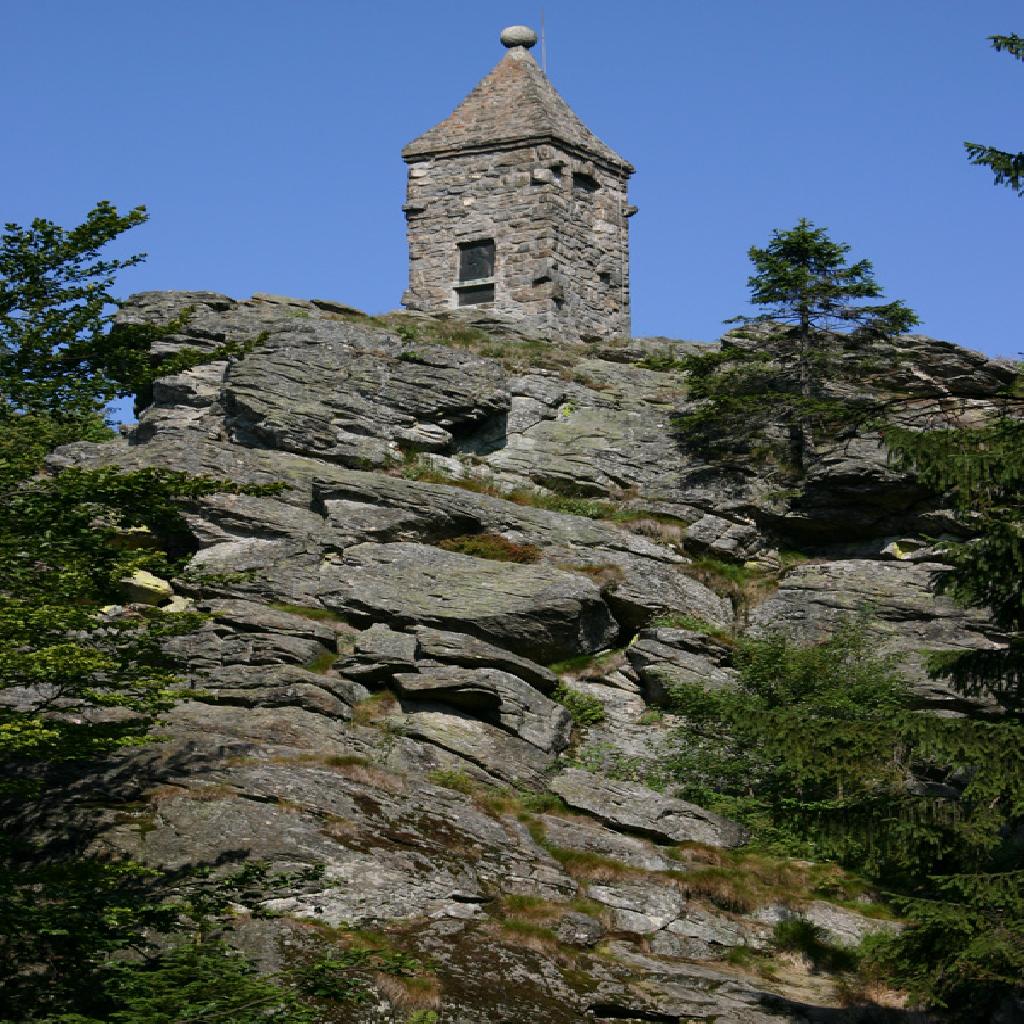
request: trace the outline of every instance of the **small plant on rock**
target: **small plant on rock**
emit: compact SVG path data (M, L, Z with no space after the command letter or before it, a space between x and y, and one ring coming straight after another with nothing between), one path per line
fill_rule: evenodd
M440 541L438 547L470 556L490 560L522 564L537 563L541 552L537 546L530 544L520 544L509 540L500 534L483 533L464 535Z
M602 723L606 717L604 705L596 697L571 689L564 685L559 685L552 695L552 699L561 704L568 710L575 726L582 728Z

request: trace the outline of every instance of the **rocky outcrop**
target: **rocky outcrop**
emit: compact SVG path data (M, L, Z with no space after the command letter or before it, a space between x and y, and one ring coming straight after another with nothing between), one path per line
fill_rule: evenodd
M160 353L251 341L245 354L159 379L136 427L117 443L71 445L54 455L52 466L165 467L246 484L282 484L274 493L210 495L188 515L195 549L186 572L169 584L209 617L197 632L173 641L196 691L166 715L159 744L112 759L102 783L109 804L95 848L169 866L251 856L283 869L321 864L324 877L273 897L274 922L240 922L237 936L271 966L297 944L321 942L321 927L385 929L396 945L432 965L445 1024L627 1020L831 1021L884 1018L841 1006L832 982L806 972L770 978L728 960L730 949L768 949L773 922L797 914L849 945L878 922L808 895L739 909L708 882L720 857L742 870L743 827L678 798L659 767L673 741L673 718L662 709L679 683L719 689L733 682L732 637L778 630L816 641L865 608L876 647L900 659L922 702L958 714L966 705L924 675L923 651L1000 644L989 620L933 595L932 577L943 570L929 539L956 525L911 479L890 467L877 437L855 436L813 455L803 485L781 491L769 468L709 465L673 432L674 413L687 406L686 379L674 359L694 346L655 338L599 346L541 345L423 316L366 317L343 304L263 296L241 303L213 293L145 293L122 307L120 321L164 322L191 308L181 333L160 339ZM907 422L932 423L987 415L1014 368L932 339L905 338L890 384L904 392ZM356 1024L399 1024L409 1013L382 995L378 1006L351 1009ZM98 799L70 786L61 815Z
M713 846L732 847L742 845L748 838L748 831L735 823L682 800L670 798L639 784L603 778L577 770L567 770L552 778L548 787L571 807L586 811L600 821L626 831L676 842L695 842Z
M405 627L421 624L473 635L518 654L531 654L540 662L552 662L581 653L591 653L612 645L620 631L596 584L583 575L531 565L512 565L476 558L421 544L353 544L339 559L329 561L321 567L319 596L324 605L356 621L380 621Z

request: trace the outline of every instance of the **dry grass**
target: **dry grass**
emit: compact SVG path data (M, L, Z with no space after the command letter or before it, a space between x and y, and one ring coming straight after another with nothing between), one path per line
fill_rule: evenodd
M463 770L455 769L438 769L428 773L428 778L435 784L470 797L479 808L493 817L515 817L532 829L534 814L545 813L588 820L570 812L562 799L554 794L546 792L541 793L521 792L493 786L476 780Z
M515 918L511 918L497 923L498 933L503 940L511 944L527 948L543 953L550 953L558 949L560 945L553 930L548 926L531 921Z
M304 764L320 766L329 769L333 773L370 788L381 789L393 795L398 795L406 792L406 780L401 774L373 764L369 759L359 755L327 755L306 754L294 756L276 756L269 759L272 764Z
M353 724L368 726L378 725L384 720L399 710L399 703L394 694L386 690L382 690L355 704L353 708L352 720Z
M643 516L639 518L629 520L628 525L630 530L671 548L681 548L685 539L686 525L680 522L669 521L647 516Z
M407 1012L413 1012L419 1010L438 1010L441 1005L441 985L437 978L430 974L407 976L399 976L378 972L374 977L375 987L387 998L394 1008Z
M378 789L393 795L399 795L406 792L407 786L404 778L396 773L371 765L350 764L332 766L333 771L349 780L373 789Z
M590 851L582 851L570 849L546 842L542 844L546 850L563 868L572 877L583 881L606 882L642 878L653 880L657 879L657 874L634 867L616 859Z
M567 912L568 904L552 901L538 896L526 894L507 894L501 897L495 912L506 921L512 919L540 923L550 923L558 920Z
M584 564L556 563L554 567L564 571L585 575L603 590L614 586L625 578L625 572L620 566L613 564Z
M478 558L518 564L529 564L537 562L542 551L535 545L514 543L500 534L482 533L464 535L440 541L437 546L443 549Z
M599 678L622 667L626 663L625 648L617 648L592 655L582 655L549 665L549 669L561 677L582 681Z
M624 490L613 499L556 494L541 489L521 488L505 490L488 480L475 477L456 477L439 469L415 453L408 453L404 461L390 469L391 473L413 481L451 486L505 500L518 505L587 518L627 523L646 516L622 508L617 502L627 499L630 492Z
M749 913L772 902L795 908L817 898L831 898L834 893L854 894L864 886L834 864L820 864L771 856L754 852L723 850L698 844L684 844L672 851L669 856L686 866L685 870L673 873L681 890L687 897L704 900L719 908L738 913Z

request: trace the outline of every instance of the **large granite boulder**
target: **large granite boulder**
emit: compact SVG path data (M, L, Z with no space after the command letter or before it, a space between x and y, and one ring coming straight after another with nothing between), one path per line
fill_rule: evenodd
M420 543L359 544L347 549L339 560L327 562L321 569L320 598L324 605L356 620L381 621L403 626L423 625L467 633L542 663L600 650L613 644L621 631L594 583L582 575L531 565L511 564L475 558Z

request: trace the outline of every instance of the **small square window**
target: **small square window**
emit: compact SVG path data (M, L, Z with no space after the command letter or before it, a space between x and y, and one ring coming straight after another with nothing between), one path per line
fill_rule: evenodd
M572 183L574 192L578 193L589 194L595 193L599 190L600 186L597 180L591 175L580 172L574 172L572 176Z
M495 257L495 244L493 239L484 239L471 242L459 244L459 281L469 281L490 278L494 276Z

